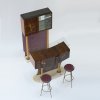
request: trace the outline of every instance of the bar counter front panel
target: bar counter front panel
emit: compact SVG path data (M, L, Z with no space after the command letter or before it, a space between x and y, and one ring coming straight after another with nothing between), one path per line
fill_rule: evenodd
M58 63L60 63L66 59L69 58L70 54L70 50L68 46L63 42L60 43L50 48L45 49L34 52L30 52L30 60L34 67L35 65L35 69L41 70L40 69L42 68L44 73L45 72L58 68L56 67L58 67ZM41 74L40 70L39 73L40 74Z

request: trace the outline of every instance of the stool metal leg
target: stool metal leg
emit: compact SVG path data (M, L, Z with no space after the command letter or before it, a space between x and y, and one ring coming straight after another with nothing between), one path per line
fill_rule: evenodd
M66 70L64 74L63 83L64 83L66 72Z
M42 91L46 92L50 92L51 98L52 98L51 92L52 86L51 88L50 83L46 83L46 86L43 82L42 84L41 92L40 97L42 95ZM42 87L47 86L48 90L44 90L44 88Z
M71 82L71 89L72 87L72 80L75 78L72 76L72 72L69 73L71 74L66 74L66 70L64 74L63 82L63 84L65 79L67 82ZM67 80L66 77L67 76L70 75L70 80Z
M51 89L52 89L50 85L50 83L48 83L48 85L50 92L51 97L52 99Z
M72 71L71 73L71 89L72 87Z
M43 84L45 83L42 83L41 93L40 96L42 95L43 88Z

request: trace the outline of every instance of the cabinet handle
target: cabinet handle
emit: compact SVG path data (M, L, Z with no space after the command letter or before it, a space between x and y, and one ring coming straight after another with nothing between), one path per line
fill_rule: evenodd
M31 32L32 30L31 24L30 23L28 26L30 29Z
M29 24L28 27L29 27L31 32L34 31L35 25L33 25Z

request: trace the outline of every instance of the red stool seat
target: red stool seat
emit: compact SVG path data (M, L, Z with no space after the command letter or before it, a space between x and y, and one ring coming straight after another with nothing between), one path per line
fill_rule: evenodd
M49 83L51 80L51 76L47 74L45 74L41 76L41 80L45 83Z
M71 64L66 64L64 67L65 70L69 72L72 72L74 70L74 66Z

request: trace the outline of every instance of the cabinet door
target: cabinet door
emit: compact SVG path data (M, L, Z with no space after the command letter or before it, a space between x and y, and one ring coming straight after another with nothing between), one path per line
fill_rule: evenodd
M46 29L50 29L52 26L52 19L51 18L47 18L45 21L45 27Z
M38 18L34 18L30 19L26 19L25 22L25 31L26 35L29 35L31 33L36 33L38 30Z
M45 15L39 16L39 31L44 30L46 30L52 28L52 15L51 14L47 14Z
M46 41L47 43L46 37L47 39L46 35L46 31L42 31L37 33L36 33L33 35L29 35L29 51L31 52L41 50L46 48L47 46Z
M56 69L57 68L57 64L55 62L55 57L51 57L53 58L49 58L45 60L45 64L46 63L44 67L43 68L43 72L45 72Z

